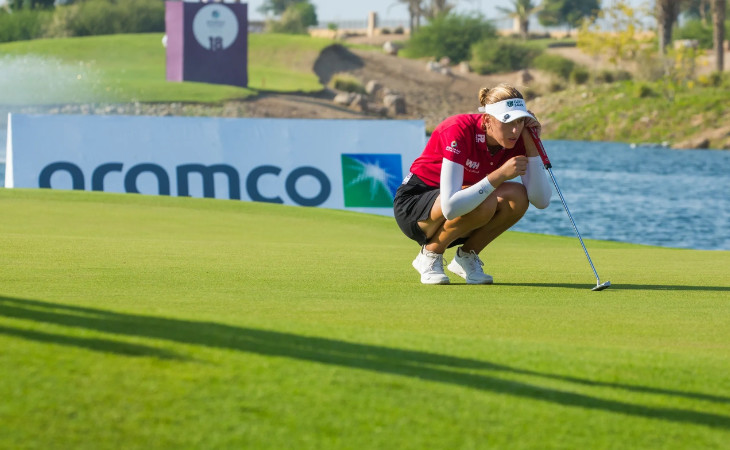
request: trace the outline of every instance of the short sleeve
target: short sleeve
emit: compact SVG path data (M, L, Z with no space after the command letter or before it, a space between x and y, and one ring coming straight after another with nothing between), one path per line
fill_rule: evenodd
M457 125L453 125L441 131L439 142L439 152L441 153L442 157L460 165L464 166L468 155L468 148L469 142L466 136L463 128Z

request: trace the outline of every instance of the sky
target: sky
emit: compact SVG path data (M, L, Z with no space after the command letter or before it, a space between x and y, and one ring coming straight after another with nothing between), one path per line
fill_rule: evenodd
M317 15L320 22L334 20L366 20L370 11L376 11L380 20L407 20L409 16L406 5L395 0L309 0L316 8ZM465 12L479 9L487 16L496 17L496 10L493 6L499 2L495 0L458 0L459 11ZM264 17L255 10L262 4L264 0L249 0L249 15L252 20L258 20ZM486 14L490 10L492 14Z
M330 21L366 20L370 11L376 11L380 20L407 20L409 16L406 5L395 0L309 0L315 6L319 22L326 23ZM467 13L475 11L481 12L485 17L492 19L501 18L502 14L496 10L496 4L508 6L510 2L503 0L456 0L457 11L461 13ZM265 17L256 10L263 4L264 0L248 0L250 20L261 20ZM651 0L629 0L630 5L635 5L644 4ZM607 4L612 0L602 0L602 4ZM8 1L0 0L0 6Z
M320 22L354 20L366 20L369 12L376 11L380 20L407 20L409 16L406 5L395 0L309 0L316 8L317 15ZM475 11L481 12L485 17L492 19L502 18L502 14L497 11L496 6L500 5L509 7L512 2L505 0L456 0L457 12L464 13ZM264 17L257 10L265 0L249 0L249 19L254 20L260 20ZM644 4L652 0L628 0L629 4L633 6ZM610 4L611 0L602 0L601 4L605 5Z

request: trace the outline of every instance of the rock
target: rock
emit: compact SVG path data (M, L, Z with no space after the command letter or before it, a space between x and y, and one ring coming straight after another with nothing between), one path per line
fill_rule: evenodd
M382 105L372 104L373 103L369 104L368 105L368 111L374 114L385 117L388 113L388 108Z
M343 92L345 93L341 93L337 94L333 100L334 103L341 105L349 106L352 102L354 98L354 94L347 92Z
M384 97L383 101L385 106L390 114L395 115L406 114L406 106L405 97L399 95L395 95L391 94Z
M678 149L705 149L709 148L710 140L705 137L700 136L698 137L694 137L672 145L673 148Z
M534 78L529 72L526 68L518 74L518 84L523 85L527 85L534 80Z
M439 64L443 67L447 67L451 65L451 61L449 57L445 56L439 60Z
M385 53L393 56L397 56L399 49L399 47L391 41L386 41L383 46L383 49Z
M471 68L468 62L467 61L463 61L459 63L458 68L458 72L462 74L467 74L472 72Z
M448 67L444 67L442 66L439 71L442 75L444 75L448 76L452 75L451 69Z
M368 112L368 104L367 99L364 95L360 94L355 94L349 106L351 108L359 112Z
M374 80L371 80L366 84L365 89L366 93L371 96L375 96L383 87L378 81Z
M439 72L441 69L441 65L438 63L434 61L428 61L426 65L426 70L432 72Z

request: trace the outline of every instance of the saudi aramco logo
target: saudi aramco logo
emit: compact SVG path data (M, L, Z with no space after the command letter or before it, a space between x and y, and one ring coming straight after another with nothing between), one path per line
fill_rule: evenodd
M341 154L343 182L344 202L346 207L392 207L394 196L402 178L401 154Z

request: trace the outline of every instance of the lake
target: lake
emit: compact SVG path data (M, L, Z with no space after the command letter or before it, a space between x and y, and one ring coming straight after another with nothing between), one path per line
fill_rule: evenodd
M553 172L583 238L626 242L680 248L715 250L730 250L730 151L706 150L676 150L652 147L635 147L620 143L565 141L544 141L545 146L553 166ZM530 208L524 218L511 229L518 231L567 236L575 236L569 219L563 208L558 195L554 191L551 205L545 210ZM4 161L6 130L0 130L0 160ZM0 161L0 184L4 185L4 163Z

